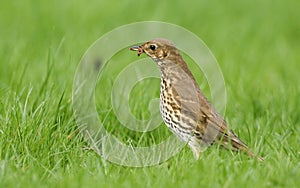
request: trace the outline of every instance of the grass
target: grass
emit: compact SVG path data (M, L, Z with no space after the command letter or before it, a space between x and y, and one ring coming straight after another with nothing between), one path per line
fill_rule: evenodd
M299 119L300 91L298 74L300 57L299 53L300 47L299 2L295 0L281 1L236 1L232 0L224 2L210 1L205 2L191 1L167 1L158 3L138 1L106 1L74 2L64 1L38 2L28 0L15 2L2 2L0 8L0 178L0 187L179 187L296 187L300 184ZM92 151L81 149L87 145L78 131L76 120L73 114L72 97L72 85L77 66L86 49L103 34L121 25L144 20L157 20L169 22L183 26L201 37L216 56L225 78L227 93L227 109L225 118L241 138L256 152L265 157L265 161L261 163L249 158L245 155L224 150L214 146L202 153L200 160L195 162L189 149L185 148L177 155L166 162L154 167L132 168L116 165L104 160ZM122 127L113 113L107 114L110 107L109 93L97 90L96 95L97 108L100 118L107 117L106 125L111 132L126 143L130 139L134 145L142 137L144 146L164 139L170 133L163 127L143 136ZM159 95L159 83L155 80L145 80L134 88L131 94L130 106L133 113L138 117L149 117L148 104L150 99ZM119 66L112 64L128 52L123 51L109 63L113 70L119 70ZM114 76L106 75L105 87L110 88ZM203 78L202 74L193 70L197 78ZM132 53L127 56L134 60ZM202 85L204 80L198 80ZM101 86L98 82L97 89Z

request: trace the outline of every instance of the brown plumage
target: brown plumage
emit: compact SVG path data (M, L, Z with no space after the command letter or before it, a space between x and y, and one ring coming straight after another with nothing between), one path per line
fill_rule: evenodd
M203 146L212 144L215 142L221 142L222 146L247 153L250 157L255 157L260 160L264 160L260 157L256 157L252 151L242 142L232 130L228 129L227 125L224 119L220 116L209 102L200 89L186 63L173 43L165 39L155 39L138 46L131 47L130 50L137 51L139 57L142 53L146 54L156 62L160 69L161 73L161 83L160 106L160 110L164 121L168 128L181 139L186 142L193 152L196 159L198 159Z

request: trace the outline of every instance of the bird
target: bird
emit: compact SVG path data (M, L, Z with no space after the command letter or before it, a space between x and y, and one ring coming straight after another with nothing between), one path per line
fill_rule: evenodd
M227 123L221 115L215 109L205 96L201 90L187 64L181 55L174 43L167 39L161 38L150 40L140 45L130 47L129 50L136 51L138 56L145 54L151 58L158 66L161 74L160 91L160 111L163 120L166 125L178 138L187 143L193 154L196 160L198 160L204 146L208 146L217 143L226 148L236 151L241 151L247 154L251 157L263 162L263 158L254 154L242 140L236 135L232 129L229 129Z

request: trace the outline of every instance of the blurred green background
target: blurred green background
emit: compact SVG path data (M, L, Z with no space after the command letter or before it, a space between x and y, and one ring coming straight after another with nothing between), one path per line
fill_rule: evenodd
M1 1L0 6L0 161L0 187L25 187L29 186L76 187L120 186L127 187L137 186L153 187L184 186L197 187L205 186L212 187L296 187L299 183L299 130L299 121L300 89L299 80L300 58L300 2L296 0L239 1L235 0L223 1L98 1L45 1L26 0L22 1ZM266 157L266 161L262 165L244 156L215 148L203 153L200 161L194 161L188 149L166 163L156 167L137 169L121 167L104 161L94 153L82 150L85 144L77 133L72 108L72 85L77 66L84 53L91 44L105 33L121 25L148 20L152 20L168 22L182 26L199 36L208 46L218 60L225 79L228 99L226 118L239 135L257 152ZM146 96L138 95L136 101L142 100ZM141 105L146 108L147 104L143 100ZM157 82L154 93L158 94ZM113 123L117 120L112 118L109 122ZM147 87L144 87L143 92L147 92ZM195 77L202 78L198 73Z

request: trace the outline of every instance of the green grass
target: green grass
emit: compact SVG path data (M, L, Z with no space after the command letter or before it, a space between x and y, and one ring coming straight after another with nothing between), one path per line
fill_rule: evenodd
M297 187L300 183L299 119L300 93L299 76L300 48L299 1L294 0L282 1L208 1L204 2L186 1L145 2L141 1L99 1L81 2L57 1L41 2L28 0L15 2L2 2L0 8L0 178L0 187L191 187ZM156 20L170 22L184 27L201 37L217 58L225 78L227 93L226 119L238 135L256 152L265 157L265 161L261 163L243 154L227 151L214 146L202 153L200 160L195 161L189 149L185 148L177 155L166 162L154 167L136 168L128 168L107 162L92 151L82 149L87 146L78 130L72 107L72 87L77 65L87 48L103 34L121 25L143 20ZM139 139L143 139L142 145L152 144L164 139L170 133L163 127L145 135L129 131L122 127L113 113L106 114L111 107L109 93L97 91L96 101L100 119L106 117L106 127L119 138L125 142L130 140L139 145ZM159 83L155 80L148 80L137 85L131 93L130 107L137 117L149 117L148 103L151 98L159 95ZM109 65L117 71L121 66L112 64L123 55L136 59L132 52L122 51ZM107 75L104 85L110 89L114 75ZM195 75L200 83L205 82L201 73L194 71Z

